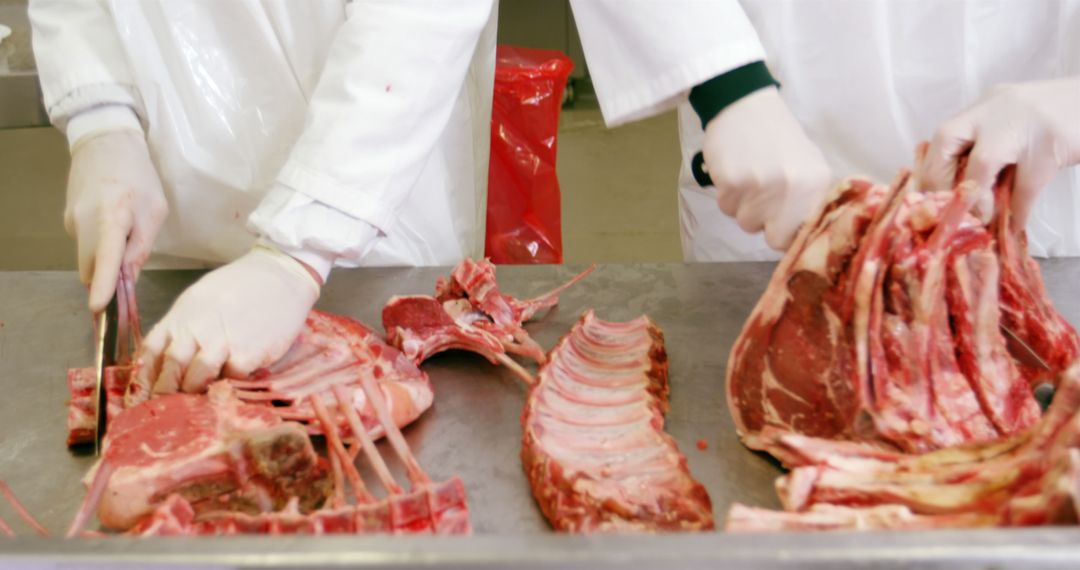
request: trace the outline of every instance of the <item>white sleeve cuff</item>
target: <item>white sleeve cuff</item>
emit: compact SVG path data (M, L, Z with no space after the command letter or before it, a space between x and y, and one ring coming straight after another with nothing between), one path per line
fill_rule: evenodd
M105 132L132 130L142 133L142 127L136 114L132 108L125 105L104 105L81 112L70 118L67 123L65 132L69 143L69 149L73 150L79 143Z
M324 285L337 257L332 254L312 250L296 249L282 246L266 238L261 238L261 242L269 243L272 247L285 254L305 264L318 274L322 283Z
M284 252L312 267L325 280L334 264L359 265L362 259L375 244L380 232L374 225L318 201L279 183L275 185L248 219L248 227Z
M686 61L671 69L626 86L619 92L611 92L607 85L596 84L597 94L606 125L611 128L653 116L674 108L686 99L690 90L697 85L740 66L765 59L764 51L755 41L741 44L721 46L714 51Z

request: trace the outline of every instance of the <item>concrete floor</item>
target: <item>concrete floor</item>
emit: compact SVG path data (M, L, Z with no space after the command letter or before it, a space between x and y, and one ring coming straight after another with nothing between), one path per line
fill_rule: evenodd
M562 113L558 153L558 168L563 204L564 255L567 263L638 261L675 261L681 259L678 234L676 194L679 154L675 116L671 113L612 130L605 127L595 101L581 100ZM75 244L64 232L62 221L68 154L65 139L53 128L0 130L0 270L30 270L75 269Z

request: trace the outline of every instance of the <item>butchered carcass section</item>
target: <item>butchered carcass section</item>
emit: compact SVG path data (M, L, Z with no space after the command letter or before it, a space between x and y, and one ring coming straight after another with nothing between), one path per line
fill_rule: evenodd
M738 430L748 446L769 451L770 438L760 436L767 428L822 438L858 440L912 453L973 442L990 441L1014 435L1037 422L1040 413L1030 383L1040 378L1055 378L1080 352L1080 342L1071 326L1054 310L1044 290L1036 263L1027 255L1023 237L1008 231L1009 173L996 188L998 213L988 226L969 213L970 190L966 183L949 192L918 193L910 188L908 173L902 173L889 187L861 179L845 180L816 217L805 225L777 269L731 351L727 374L728 402ZM1004 323L1052 366L1040 374L1014 360L1000 328Z
M297 423L285 422L268 407L245 404L236 399L227 385L219 383L212 386L208 395L176 394L163 396L125 410L112 421L105 439L103 457L90 476L98 488L91 488L91 495L100 495L97 518L108 528L124 530L132 526L172 494L179 495L191 504L195 512L222 510L254 513L283 508L295 496L300 510L309 511L322 505L331 489L325 462L319 459L303 426Z
M932 528L986 526L1078 525L1080 512L1080 365L1066 371L1048 411L1036 425L1012 437L993 442L976 443L921 454L889 453L865 444L820 439L798 434L765 431L771 446L793 470L778 481L777 488L785 511L775 511L735 505L729 514L727 529L735 531Z
M545 360L544 351L529 335L522 325L540 311L556 305L560 293L590 273L594 268L587 269L553 290L532 299L521 300L501 292L496 281L495 268L488 260L476 261L466 258L452 272L449 278L440 277L436 284L434 297L423 295L395 296L386 304L382 316L388 342L401 350L417 364L440 352L448 350L464 350L481 354L494 364L504 364L527 383L532 383L532 376L506 354L518 354L542 364Z
M370 400L376 420L405 469L410 488L397 484L356 409L345 386L332 386L333 403L327 404L315 393L307 397L329 450L329 463L316 454L305 426L283 420L266 407L242 403L227 382L214 383L206 394L173 394L152 399L125 410L116 418L104 442L104 455L91 472L88 492L66 536L80 536L94 511L104 526L138 536L193 536L247 534L469 534L471 527L464 485L457 476L437 483L422 469L403 437L374 378L363 377L360 387ZM381 498L370 490L353 462L362 453L386 493ZM345 433L351 435L351 449L346 447ZM348 486L352 491L351 502L345 493Z
M710 500L704 487L690 475L686 458L680 453L673 438L662 430L668 403L668 363L661 331L647 316L625 323L603 322L589 310L549 354L549 362L540 370L537 383L532 387L522 417L524 433L522 459L533 493L545 516L557 530L569 532L674 531L710 529L714 526Z
M237 398L249 404L265 407L268 412L286 420L299 421L310 426L317 421L308 396L315 395L329 405L334 401L333 388L339 386L345 388L363 423L376 438L382 435L384 427L376 420L372 404L360 385L364 377L374 378L388 405L395 425L402 427L414 421L432 405L434 394L429 378L409 359L362 323L350 318L314 310L309 315L302 330L287 353L270 367L256 371L248 378L223 380L233 386ZM92 441L94 426L94 369L72 369L68 373L69 392L68 445ZM110 419L121 411L151 398L150 379L141 377L136 366L126 364L107 368L104 377Z

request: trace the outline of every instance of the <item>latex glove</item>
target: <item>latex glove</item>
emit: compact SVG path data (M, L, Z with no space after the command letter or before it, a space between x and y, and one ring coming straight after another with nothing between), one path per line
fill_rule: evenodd
M68 182L64 219L66 231L77 240L79 274L83 283L89 286L89 309L95 313L104 309L115 292L121 266L127 267L133 280L149 256L155 239L168 211L160 179L150 157L148 148L142 133L134 131L115 131L99 135L77 144L73 150Z
M764 230L766 242L774 249L783 250L789 246L800 224L816 210L829 190L831 172L821 152L809 139L780 96L776 88L768 88L751 93L723 110L706 125L703 152L706 167L717 190L719 207L725 214L734 217L743 231L754 232Z
M1017 166L1012 202L1014 230L1024 229L1037 195L1061 169L1080 162L1080 78L1065 79L1009 85L996 88L979 103L942 124L933 137L926 157L916 169L915 175L921 190L951 189L955 181L959 157L969 155L964 176L976 184L977 213L985 217L991 212L993 201L991 190L1000 172L1009 165Z
M207 274L181 294L165 316L144 339L138 357L140 364L140 384L153 387L153 393L202 392L211 381L223 376L242 378L259 368L270 365L283 356L299 333L320 292L320 284L315 275L301 263L274 248L259 244L242 257Z

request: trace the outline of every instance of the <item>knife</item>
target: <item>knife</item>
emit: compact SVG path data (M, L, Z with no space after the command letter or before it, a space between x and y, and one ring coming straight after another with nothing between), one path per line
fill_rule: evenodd
M95 402L95 424L94 443L95 455L100 455L101 445L107 426L107 390L104 384L104 376L106 368L115 364L117 339L118 307L115 295L111 300L104 312L95 315Z
M1013 331L1001 323L1000 328L1006 341L1007 350L1019 363L1032 368L1036 368L1047 371L1052 369L1039 355L1032 347L1025 342Z

